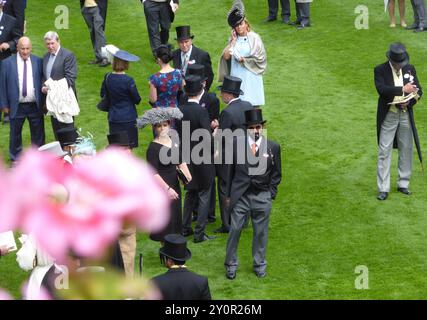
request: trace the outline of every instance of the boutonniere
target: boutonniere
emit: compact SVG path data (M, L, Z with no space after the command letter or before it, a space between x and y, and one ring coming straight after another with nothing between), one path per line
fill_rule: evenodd
M204 108L207 106L205 105L207 104L203 103L200 105Z
M413 82L414 78L414 76L408 73L407 72L404 76L405 79L409 79L409 82Z
M4 26L0 26L0 30L3 30L4 28Z
M195 64L196 63L195 60L192 60L188 61L188 64Z

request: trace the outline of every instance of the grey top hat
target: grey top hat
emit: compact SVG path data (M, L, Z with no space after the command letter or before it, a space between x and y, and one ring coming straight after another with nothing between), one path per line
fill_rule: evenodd
M390 46L389 51L387 51L386 55L389 60L393 63L399 64L402 67L406 66L409 62L409 56L406 50L406 47L401 43L396 42L398 43L392 43Z

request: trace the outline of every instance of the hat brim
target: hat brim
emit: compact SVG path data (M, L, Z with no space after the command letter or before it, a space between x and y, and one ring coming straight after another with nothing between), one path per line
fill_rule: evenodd
M234 91L225 89L224 90L222 85L220 86L219 87L218 85L217 90L229 93L234 94L244 95L244 93L240 88L239 92Z
M181 258L174 257L174 256L169 254L165 252L163 247L159 249L159 252L163 255L174 260L181 261L186 261L190 259L192 255L191 256L191 252L187 247L185 257Z
M110 53L116 58L124 61L131 62L136 62L140 60L141 59L137 56L127 52L123 50L120 50L114 53Z
M244 126L248 127L249 126L259 124L263 125L264 124L268 121L266 120L262 120L264 121L256 121L252 122L244 123Z
M386 56L391 62L398 64L402 67L406 66L409 62L409 57L408 53L405 53L405 59L403 61L399 62L392 59L390 55L390 51L387 51Z

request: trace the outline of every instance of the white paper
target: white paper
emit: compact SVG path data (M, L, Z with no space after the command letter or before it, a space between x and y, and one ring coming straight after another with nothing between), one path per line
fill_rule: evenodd
M408 95L403 97L403 96L396 101L394 101L390 103L387 104L392 105L393 105L405 103L409 101L414 98L418 100L419 98L419 96L417 92L413 92Z
M175 12L176 14L176 12L178 8L178 4L175 3L171 0L170 3L171 8L174 14Z
M16 251L17 249L16 243L14 237L14 235L12 231L7 231L9 232L0 233L0 247L4 247L3 246L9 249L9 251Z

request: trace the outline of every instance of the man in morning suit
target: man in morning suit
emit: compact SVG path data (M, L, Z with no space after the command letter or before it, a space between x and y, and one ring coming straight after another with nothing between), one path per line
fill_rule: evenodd
M150 44L153 54L157 48L162 44L167 45L169 38L169 30L174 19L174 13L178 8L179 4L179 0L140 0L143 4ZM175 9L172 10L170 2L172 3Z
M205 229L209 211L211 190L215 174L215 170L213 162L213 142L208 112L205 108L201 107L199 103L201 94L203 90L202 83L202 79L198 76L189 76L185 78L186 84L184 90L189 98L186 104L179 106L180 111L183 113L183 118L176 123L178 133L181 143L183 161L187 164L192 177L191 182L185 186L187 190L184 202L183 225L183 235L186 236L193 234L191 224L193 211L197 212L198 216L194 232L194 242L196 243L214 239L206 234ZM190 138L193 134L199 137L195 142Z
M9 153L11 161L16 161L18 156L22 150L22 130L25 119L28 119L31 133L31 143L39 147L45 144L44 119L43 113L44 97L41 91L42 85L42 60L31 54L32 46L29 37L23 37L19 39L17 46L18 54L11 56L2 62L2 67L0 71L0 107L10 113L10 126Z
M60 80L65 78L69 87L71 87L76 95L77 97L75 83L77 76L77 61L75 55L67 49L61 47L59 37L57 33L53 31L48 31L44 37L45 45L48 51L43 58L43 83L50 78L53 80ZM53 131L55 136L55 140L58 140L56 133L58 129L69 127L74 127L74 123L65 123L59 122L56 118L52 116L51 119ZM42 86L42 93L47 94L48 90L47 86Z
M266 276L266 270L267 262L265 258L267 245L269 220L272 202L276 197L278 185L281 181L281 156L280 145L267 139L263 134L264 122L261 109L254 109L245 112L247 135L238 137L233 142L233 164L229 166L229 176L227 180L227 194L231 215L231 221L226 248L225 266L226 270L226 277L231 280L235 278L238 266L237 249L242 229L247 215L251 216L253 228L252 252L253 258L253 269L257 277L262 278Z
M422 95L422 90L417 77L415 67L409 64L409 56L404 45L400 43L392 43L387 53L388 61L376 67L374 71L375 86L379 95L377 114L378 161L377 176L378 200L386 200L390 189L390 171L392 151L393 147L398 147L398 171L397 190L406 195L410 195L409 185L412 169L413 145L413 141L418 142L418 137L414 119L414 115L413 108L417 101ZM410 94L414 97L408 101L399 103L401 99Z
M96 2L98 6L100 15L101 15L103 21L102 26L103 31L105 32L106 19L107 15L108 5L108 0L97 0ZM83 8L85 1L86 0L80 0L80 7Z
M197 274L188 270L185 264L191 257L191 253L187 246L187 241L182 235L176 234L169 234L164 237L164 246L159 251L160 258L163 264L168 268L167 272L152 279L153 283L158 287L164 300L211 300L211 296L208 281L206 277Z
M221 111L219 122L219 128L223 134L226 129L228 129L236 135L243 135L246 128L245 125L245 112L254 109L250 102L244 101L239 98L239 95L243 94L242 90L240 89L242 80L240 78L231 76L225 76L224 78L223 85L217 88L221 91L221 98L228 106ZM227 135L224 134L224 138L221 142L222 146L221 159L221 163L216 165L218 177L218 193L222 224L220 228L214 231L218 233L228 233L230 226L230 213L226 204L226 192L228 173L228 165L225 159L225 155L227 147L232 145L232 139L226 139ZM239 133L238 128L241 132Z
M15 18L2 11L6 5L6 1L0 0L0 70L1 68L1 61L7 58L13 53L16 52L16 44L21 35ZM5 113L4 119L4 123L9 123L9 114ZM2 114L0 111L0 121Z
M188 71L189 71L188 66L195 64L200 64L205 67L204 74L207 78L206 83L205 90L209 92L214 76L212 68L211 59L208 53L193 45L193 41L194 35L191 35L190 26L177 26L176 29L177 41L180 48L173 52L173 62L174 68L181 70L184 77L189 74Z
M219 119L220 103L215 93L209 92L207 91L206 86L207 77L205 75L205 67L200 64L192 64L188 66L188 75L200 76L202 79L203 92L202 92L199 104L208 111L211 128L212 132L216 127L217 129L219 123L218 120ZM211 193L210 207L209 211L208 220L210 222L215 222L216 220L215 213L216 201L215 180L214 182ZM188 100L188 98L184 93L181 97L179 104L185 104ZM197 212L193 216L193 221L197 221Z

